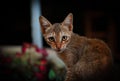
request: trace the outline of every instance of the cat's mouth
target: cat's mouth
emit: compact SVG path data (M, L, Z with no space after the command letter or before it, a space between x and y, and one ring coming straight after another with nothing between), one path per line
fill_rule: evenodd
M57 52L60 52L62 50L60 49L56 49Z
M64 51L64 49L56 49L57 52L60 53Z

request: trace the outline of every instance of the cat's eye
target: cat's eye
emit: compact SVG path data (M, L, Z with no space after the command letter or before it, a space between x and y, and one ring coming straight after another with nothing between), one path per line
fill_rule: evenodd
M51 42L54 42L55 41L54 37L50 37L47 39Z
M63 41L67 40L67 36L63 36L62 38L62 42Z

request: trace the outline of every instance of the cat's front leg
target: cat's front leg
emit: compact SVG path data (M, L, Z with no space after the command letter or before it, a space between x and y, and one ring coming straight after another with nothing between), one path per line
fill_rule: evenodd
M67 59L66 57L67 62L66 60L66 66L69 68L71 68L77 63L78 59L77 55L74 54L69 51L67 54Z
M71 68L68 68L67 71L65 81L76 81L76 79L74 73Z

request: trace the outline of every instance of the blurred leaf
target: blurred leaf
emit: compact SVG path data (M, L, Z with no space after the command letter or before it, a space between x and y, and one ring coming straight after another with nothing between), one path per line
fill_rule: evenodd
M51 80L55 79L56 76L53 70L51 69L49 72L49 79Z

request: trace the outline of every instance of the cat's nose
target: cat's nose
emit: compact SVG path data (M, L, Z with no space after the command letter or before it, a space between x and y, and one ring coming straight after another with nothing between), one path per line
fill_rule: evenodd
M56 47L59 51L61 48L61 44L56 44Z

